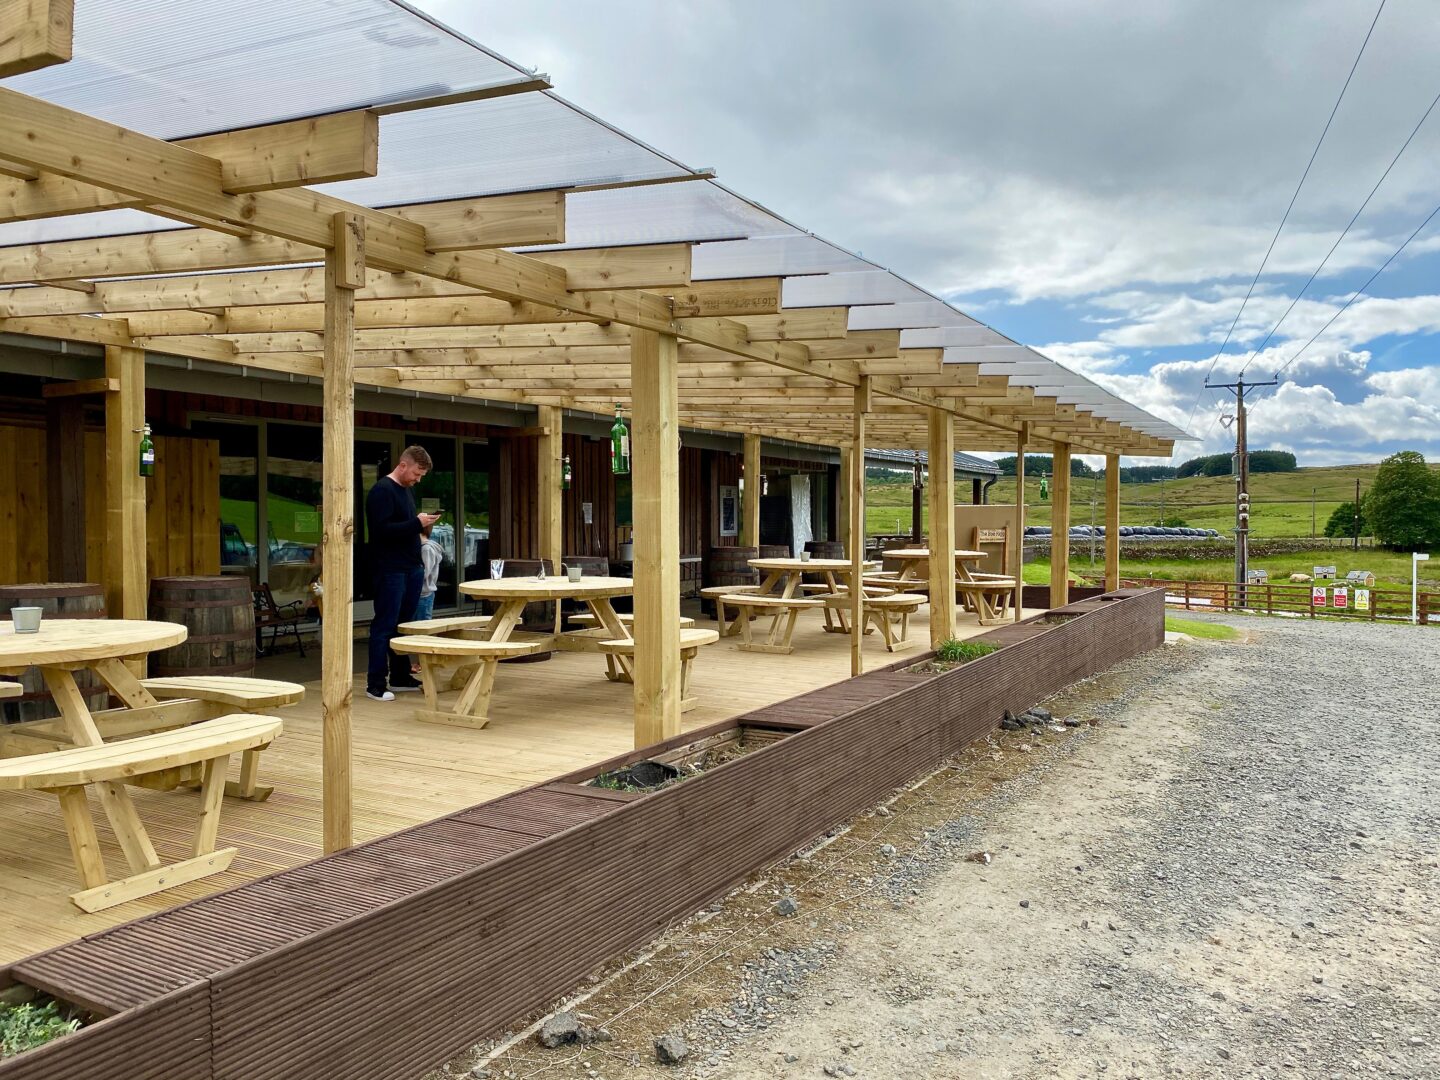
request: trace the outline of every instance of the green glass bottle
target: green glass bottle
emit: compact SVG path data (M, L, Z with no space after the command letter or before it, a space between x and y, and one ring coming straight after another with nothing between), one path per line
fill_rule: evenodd
M630 473L630 456L629 433L621 414L621 405L616 403L615 421L611 429L611 456L612 474L623 475Z
M563 459L562 476L562 490L570 490L572 486L572 480L573 476L571 462L569 455L565 455Z
M1049 497L1048 479L1046 475L1042 474L1040 485L1039 494L1041 501L1048 501Z
M142 438L140 443L139 474L143 477L150 477L154 475L155 455L154 446L151 437L151 428L147 422L143 428Z

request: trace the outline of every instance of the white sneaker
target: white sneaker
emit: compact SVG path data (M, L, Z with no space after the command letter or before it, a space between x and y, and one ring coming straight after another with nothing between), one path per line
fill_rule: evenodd
M384 691L379 694L372 692L367 689L366 696L372 700L386 702L395 700L395 695L388 690Z

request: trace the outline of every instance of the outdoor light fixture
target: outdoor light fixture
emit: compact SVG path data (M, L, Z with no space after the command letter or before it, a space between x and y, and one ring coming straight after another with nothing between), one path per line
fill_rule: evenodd
M611 442L611 466L613 475L627 475L630 471L630 452L629 433L621 414L621 407L618 402L615 407L615 420L610 432Z

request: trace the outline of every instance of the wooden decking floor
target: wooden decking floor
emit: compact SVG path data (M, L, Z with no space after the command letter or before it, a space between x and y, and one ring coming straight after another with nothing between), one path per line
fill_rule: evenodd
M605 680L601 656L559 653L546 663L502 665L487 729L471 730L417 723L409 715L420 695L403 695L390 704L365 698L363 676L356 681L353 714L354 817L356 841L373 839L580 768L631 749L633 739L631 687ZM321 734L317 651L303 662L288 654L261 663L260 674L306 681L309 693L302 704L279 711L287 730L263 757L262 781L276 790L264 804L226 799L219 844L239 848L229 872L95 914L80 913L67 899L78 883L55 798L38 792L2 793L0 810L0 965L113 925L321 855ZM823 632L819 615L799 620L791 656L740 652L729 638L701 651L692 682L701 705L683 716L687 730L739 715L849 677L849 638ZM130 790L161 854L186 851L192 839L198 793ZM876 634L865 641L866 665L877 668L907 655L886 653ZM123 858L106 825L100 825L103 854L113 874L123 869ZM924 608L910 623L918 654L927 631ZM962 617L961 637L984 632L971 617ZM357 672L364 669L364 644L357 651Z

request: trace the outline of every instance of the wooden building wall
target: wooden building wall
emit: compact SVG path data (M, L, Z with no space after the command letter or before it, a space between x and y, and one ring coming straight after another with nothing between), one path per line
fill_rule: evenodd
M147 572L152 576L219 573L219 449L214 441L159 436L156 441L156 473L147 483ZM52 570L48 504L51 493L59 489L47 474L45 431L41 426L0 425L0 583L45 582L61 576ZM84 430L84 520L75 526L84 529L86 580L104 584L105 522L105 452L103 431Z

